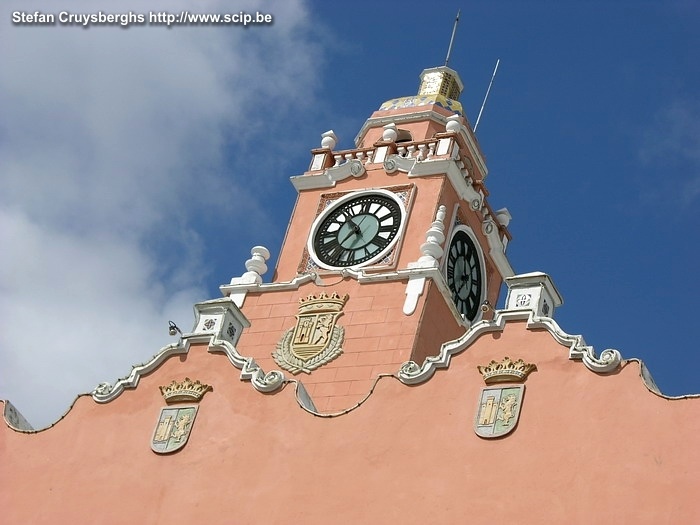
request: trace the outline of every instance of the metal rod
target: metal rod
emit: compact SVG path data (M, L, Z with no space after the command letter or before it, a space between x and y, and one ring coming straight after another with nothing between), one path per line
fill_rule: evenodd
M448 64L450 57L454 39L456 32L457 27L459 20L461 10L458 10L458 12L455 20L451 37L449 45L445 62L444 66L448 66Z
M474 128L474 132L475 134L480 120L490 92L492 86L500 63L500 59L497 59L496 65L491 78L486 94L479 112Z

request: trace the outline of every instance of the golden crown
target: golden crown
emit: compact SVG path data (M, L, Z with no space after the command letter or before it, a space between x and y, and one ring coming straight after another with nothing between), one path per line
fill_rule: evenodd
M335 291L329 296L322 291L318 296L310 295L306 298L299 298L299 313L305 313L321 311L340 312L349 298L347 294L341 297Z
M520 382L525 380L529 373L537 369L535 364L526 363L521 359L514 361L507 356L500 362L493 360L487 365L477 367L485 380L486 384L490 384L504 382Z
M168 385L159 387L162 394L167 403L187 401L194 402L198 402L207 391L212 390L211 385L202 384L199 380L193 381L187 377L181 382L174 380Z

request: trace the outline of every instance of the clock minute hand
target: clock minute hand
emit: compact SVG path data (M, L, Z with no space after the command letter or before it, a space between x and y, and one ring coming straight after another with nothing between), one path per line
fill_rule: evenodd
M359 227L352 219L353 218L348 217L347 222L351 225L353 229L341 240L339 242L341 245L347 240L351 237L350 236L354 234L357 235L359 234L361 237L361 231Z
M356 231L352 230L341 240L340 239L339 243L342 247L343 244L351 235L356 234Z
M360 233L361 233L361 231L359 227L352 219L353 218L348 217L348 221L353 227L353 233L357 234Z

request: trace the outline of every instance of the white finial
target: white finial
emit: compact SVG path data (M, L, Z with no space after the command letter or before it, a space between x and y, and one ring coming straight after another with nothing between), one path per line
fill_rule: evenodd
M394 142L398 135L395 123L391 123L384 126L384 130L382 136L382 140L386 142Z
M329 130L321 135L322 139L321 142L321 147L326 148L332 150L336 145L338 140L333 130Z
M262 283L262 275L266 273L268 268L264 262L270 258L270 253L268 249L262 246L256 246L251 249L252 257L246 261L245 266L248 271L242 275L244 282L249 282Z
M508 209L507 208L503 208L496 211L495 213L498 223L507 228L512 217Z
M447 118L446 131L449 132L459 133L462 128L461 117L457 113Z
M445 240L444 228L444 220L446 213L446 206L441 205L438 210L435 220L426 233L426 242L421 245L420 249L423 255L418 260L419 266L424 267L437 267L438 263L437 259L442 256L444 252L442 245Z

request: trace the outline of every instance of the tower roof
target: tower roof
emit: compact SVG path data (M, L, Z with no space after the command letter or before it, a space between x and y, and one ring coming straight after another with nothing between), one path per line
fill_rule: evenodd
M395 98L386 101L380 106L379 111L434 105L441 107L455 113L465 116L461 104L458 99L465 86L456 71L446 66L440 66L423 70L420 76L420 83L417 95L413 96Z

